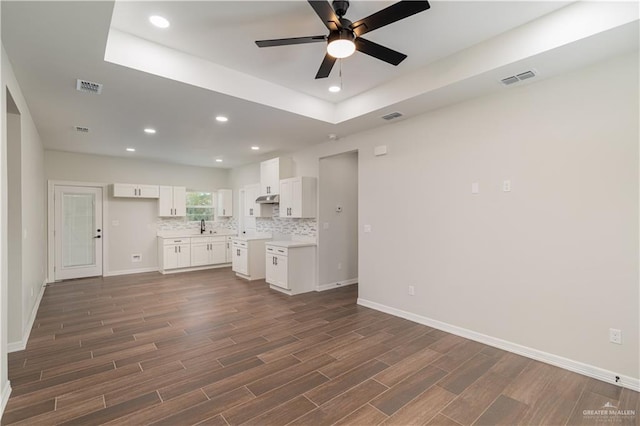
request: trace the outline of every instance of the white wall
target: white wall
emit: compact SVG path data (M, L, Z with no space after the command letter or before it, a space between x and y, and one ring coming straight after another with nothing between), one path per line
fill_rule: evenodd
M19 193L10 190L8 200L14 209L17 202L20 217L15 222L19 227L17 238L21 238L20 244L12 245L10 239L8 248L12 251L19 250L21 258L14 264L10 264L9 269L17 267L22 270L14 275L20 281L8 282L10 294L16 298L11 303L19 303L19 309L11 310L7 322L9 329L9 349L19 349L25 346L37 309L39 298L44 290L43 286L46 274L46 245L42 245L46 238L46 189L44 177L44 162L43 147L38 133L7 56L3 49L2 90L5 97L8 89L20 114L19 117L11 117L13 128L11 136L14 140L19 137L19 146L12 151L13 157L7 156L9 161L20 162L14 170L19 171L16 182L19 186ZM3 120L6 120L6 99L3 105ZM3 136L3 144L7 144L7 132ZM19 125L19 130L14 129Z
M319 287L340 282L355 280L358 276L358 152L352 152L319 159L319 188L318 225L319 241L318 254ZM337 206L343 207L341 212L336 211ZM324 229L326 223L329 229Z
M8 285L7 262L7 247L8 243L7 228L7 220L8 210L7 195L8 191L7 180L7 146L5 141L6 125L5 119L6 117L6 92L2 83L2 75L6 66L4 55L0 53L0 416L2 415L10 394L10 384L8 380L7 342L7 335L8 331L7 324L8 312L7 295ZM2 41L0 35L0 46L2 46ZM0 17L2 7L0 3Z
M343 152L359 150L359 291L360 301L425 319L434 320L530 348L539 354L551 354L638 380L639 376L639 281L638 54L633 54L603 62L560 76L504 89L500 92L294 153L297 175L318 176L319 158ZM608 343L608 328L622 329L624 345ZM374 158L373 146L388 145L389 155ZM503 180L511 179L513 191L505 193L501 190ZM480 195L471 195L471 182L480 182ZM407 285L415 286L416 296L407 295ZM372 233L362 233L364 224L372 225Z
M89 182L109 184L116 183L155 184L178 186L185 186L190 189L214 191L223 188L228 188L228 170L171 164L152 161L52 151L46 150L45 155L45 172L47 180ZM156 242L156 237L158 218L158 201L153 199L113 198L110 193L105 207L107 219L104 224L105 235L108 246L108 262L105 266L105 275L138 272L146 270L157 270L158 264ZM142 254L142 262L132 262L131 254Z
M20 341L23 335L22 324L23 309L22 296L22 234L21 150L21 121L19 113L12 113L18 111L10 93L6 93L7 105L6 125L7 141L7 154L8 212L8 229L7 233L9 250L7 254L8 258L8 324L8 342L14 342Z

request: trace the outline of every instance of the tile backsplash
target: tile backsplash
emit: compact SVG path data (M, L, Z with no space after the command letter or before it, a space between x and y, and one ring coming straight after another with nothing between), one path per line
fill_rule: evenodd
M272 218L256 218L256 232L262 233L283 234L294 236L317 237L317 222L315 218L306 219L282 218L278 216L279 212L278 205L274 205ZM188 222L185 218L157 218L157 231L164 231L195 230L200 228L200 222ZM206 221L206 229L221 229L238 231L238 220L234 217L232 218L219 218L215 221Z

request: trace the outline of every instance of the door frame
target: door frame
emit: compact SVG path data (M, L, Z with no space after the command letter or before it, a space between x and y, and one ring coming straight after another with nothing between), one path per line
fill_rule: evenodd
M102 276L105 276L105 271L109 271L108 258L108 243L109 233L106 232L108 221L108 193L109 185L102 183L53 180L47 180L48 187L47 196L47 273L46 282L51 283L55 282L55 275L54 271L55 263L55 241L54 237L55 219L54 198L55 186L70 186L85 187L102 188L102 218L103 222L102 227L103 231L102 236L103 251L102 249Z

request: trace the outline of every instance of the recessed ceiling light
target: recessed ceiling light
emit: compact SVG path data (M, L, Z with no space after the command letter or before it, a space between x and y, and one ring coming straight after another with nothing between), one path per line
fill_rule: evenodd
M149 21L155 26L159 28L168 28L170 25L169 21L165 18L161 16L155 15L149 17Z
M144 131L145 133L150 134L155 134L156 132L156 130L152 128L145 128Z
M228 120L229 119L225 116L216 116L216 120L219 122L227 122Z
M214 160L219 163L223 161L222 159L219 158L217 159Z
M328 90L333 93L336 93L341 91L341 87L340 86L332 85L334 86L330 86Z
M134 152L137 150L134 148L126 148L126 151L130 152Z
M252 150L256 150L256 151L260 149L260 147L258 146L252 146L251 148Z

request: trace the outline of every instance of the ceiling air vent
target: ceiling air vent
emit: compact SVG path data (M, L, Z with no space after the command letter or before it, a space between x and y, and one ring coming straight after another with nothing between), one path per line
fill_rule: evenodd
M520 73L514 76L510 76L501 80L502 85L509 85L528 79L532 78L536 76L536 72L534 70L530 70L522 73Z
M89 133L89 128L87 127L79 126L75 126L74 128L76 132L83 133Z
M393 112L380 117L383 119L389 121L403 116L403 114L399 112Z
M77 84L76 88L78 91L92 93L97 94L101 94L103 86L102 84L88 81L79 79L77 79Z

